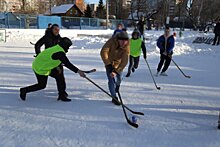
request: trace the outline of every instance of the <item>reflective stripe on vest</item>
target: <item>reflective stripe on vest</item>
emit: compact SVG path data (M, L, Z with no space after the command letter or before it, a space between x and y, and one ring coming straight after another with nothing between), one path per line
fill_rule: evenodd
M141 55L141 51L142 39L138 38L140 39L133 40L135 39L130 39L130 55L134 57L137 57Z
M61 61L60 60L56 60L52 59L52 55L55 53L59 52L63 52L65 53L64 49L58 45L57 45L55 46L54 46L43 51L39 54L38 55L35 59L32 64L32 67L34 71L35 72L40 75L48 76L51 72L51 70L60 65L61 63Z

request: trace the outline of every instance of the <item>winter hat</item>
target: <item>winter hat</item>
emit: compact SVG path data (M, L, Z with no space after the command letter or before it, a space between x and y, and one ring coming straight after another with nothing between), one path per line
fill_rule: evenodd
M66 51L64 52L68 52L69 47L72 45L72 41L68 38L67 37L63 37L63 39L62 37L59 43L59 45Z
M117 34L118 41L119 40L128 40L129 38L127 32L123 31Z
M140 32L136 29L132 32L132 36L133 38L134 34L137 34L138 38L140 36Z

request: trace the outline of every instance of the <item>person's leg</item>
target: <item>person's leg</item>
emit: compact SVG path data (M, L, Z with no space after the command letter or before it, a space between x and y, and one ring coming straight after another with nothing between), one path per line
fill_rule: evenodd
M22 100L26 100L26 95L27 93L37 91L45 88L47 83L48 76L45 76L39 75L35 73L38 83L33 85L21 88L20 89L20 97Z
M218 37L216 33L215 35L214 40L212 45L215 45Z
M220 43L220 35L218 35L217 40L217 45L219 45Z
M108 85L111 96L115 98L114 100L113 98L112 101L115 105L120 105L120 103L119 102L115 100L116 98L118 101L118 99L116 95L116 90L115 92L116 88L115 79L110 76L112 75L110 75L112 71L112 69L107 67L106 69L106 73L108 80Z
M112 78L110 74L111 74L112 70L113 69L106 68L106 73L108 80L108 86L110 93L113 97L116 97L115 88L114 78Z
M134 57L134 67L133 65L134 69L137 69L138 68L140 56L136 57Z
M115 91L118 92L119 90L122 79L122 73L118 73L116 77L115 86Z
M134 62L134 57L130 55L129 61L128 74L127 72L126 77L129 77L131 73L131 70L133 66Z
M164 66L162 70L162 73L166 72L166 71L168 68L171 62L171 58L167 56L166 55L166 59L164 60L166 60Z
M165 57L163 54L161 54L160 59L160 61L158 65L157 72L159 73L164 63Z
M66 87L66 85L63 72L63 68L58 67L54 69L53 69L50 74L51 77L55 78L57 86L57 89L59 93L57 94L62 95L64 95Z
M71 99L68 99L67 96L66 91L65 93L66 85L63 71L63 67L59 68L61 69L53 69L51 72L50 76L54 78L55 78L57 86L58 91L58 95L59 95L57 100L66 101L71 101Z

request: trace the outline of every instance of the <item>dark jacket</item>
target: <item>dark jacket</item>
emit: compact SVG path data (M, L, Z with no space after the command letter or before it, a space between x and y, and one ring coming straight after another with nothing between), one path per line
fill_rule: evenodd
M112 37L116 36L118 33L122 32L122 30L118 29L116 29L113 34Z
M216 23L216 25L214 29L214 33L217 35L220 35L220 23Z
M174 35L169 36L166 41L166 39L165 38L163 34L162 37L161 35L157 41L157 45L160 50L160 54L164 54L163 53L165 50L166 49L166 52L171 55L173 54L173 50L175 42L175 40L173 36ZM166 47L165 46L166 43Z
M59 35L57 36L53 35L52 31L50 30L46 32L44 36L37 41L35 45L35 52L37 55L41 52L40 48L44 45L45 45L45 49L46 49L58 44L60 42L61 38L61 36Z
M144 33L144 27L145 21L141 20L140 19L137 25L138 25L138 29L140 32L142 36Z

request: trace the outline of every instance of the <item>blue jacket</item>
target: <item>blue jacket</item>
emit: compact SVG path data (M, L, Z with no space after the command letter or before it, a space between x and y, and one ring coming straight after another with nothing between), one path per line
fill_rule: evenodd
M112 37L113 37L118 33L122 32L122 30L116 29L113 34Z
M175 40L173 36L173 35L169 36L167 39L166 52L171 55L173 54L173 50L175 42ZM165 38L163 34L162 37L161 35L157 41L157 45L160 50L160 54L162 54L165 50Z

